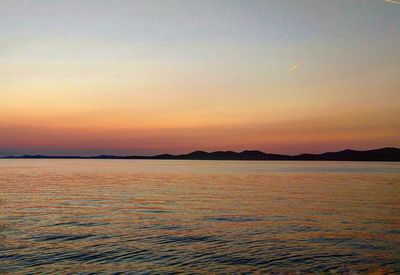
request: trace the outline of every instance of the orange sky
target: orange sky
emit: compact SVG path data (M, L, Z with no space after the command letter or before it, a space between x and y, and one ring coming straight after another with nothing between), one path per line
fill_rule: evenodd
M109 1L88 2L74 1L42 2L38 1L22 2L5 1L0 3L0 140L0 155L21 154L62 154L66 155L183 153L195 150L232 150L259 149L267 152L284 153L318 152L348 148L363 149L387 146L400 146L400 53L400 6L383 1L323 1L230 2L200 1L153 2Z

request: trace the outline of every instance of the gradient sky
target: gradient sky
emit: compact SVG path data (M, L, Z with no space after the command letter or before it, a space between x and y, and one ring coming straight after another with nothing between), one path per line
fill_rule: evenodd
M236 150L255 149L276 153L291 153L333 151L347 148L362 149L390 146L400 147L400 5L382 0L210 1L43 1L0 0L0 155L21 154L37 154L64 155L185 153L194 150Z

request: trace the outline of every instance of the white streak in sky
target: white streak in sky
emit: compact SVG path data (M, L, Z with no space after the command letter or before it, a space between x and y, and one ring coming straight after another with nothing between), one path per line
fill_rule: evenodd
M400 6L400 2L399 1L391 0L385 0L385 2L396 4L399 4Z
M299 64L296 64L289 68L288 72L291 72L297 69L301 64L302 63L297 63Z

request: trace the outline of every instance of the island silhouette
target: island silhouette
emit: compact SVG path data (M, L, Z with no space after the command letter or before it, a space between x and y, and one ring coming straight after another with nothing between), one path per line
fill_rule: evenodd
M173 155L171 154L163 154L151 156L124 156L108 155L86 156L63 156L33 155L7 156L0 158L17 159L143 159L176 160L232 160L255 161L267 161L271 160L288 161L292 160L297 161L396 161L400 161L400 149L393 147L386 147L372 150L360 151L348 149L335 152L327 152L319 154L310 154L306 153L297 155L269 154L258 150L246 150L241 152L227 151L218 151L212 152L196 151L186 154Z

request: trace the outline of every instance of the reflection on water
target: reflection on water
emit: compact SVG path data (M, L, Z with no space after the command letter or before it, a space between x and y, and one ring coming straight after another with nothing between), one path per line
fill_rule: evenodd
M360 272L381 271L385 273L400 272L400 163L303 162L178 161L117 160L0 160L0 273L29 273L108 272L165 273L176 271L191 273L220 273L269 271Z

